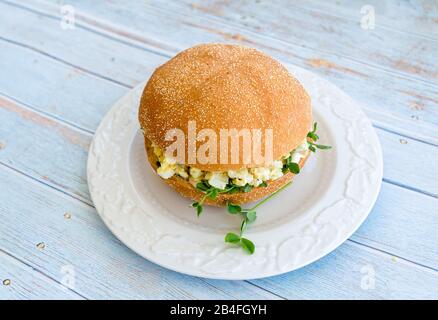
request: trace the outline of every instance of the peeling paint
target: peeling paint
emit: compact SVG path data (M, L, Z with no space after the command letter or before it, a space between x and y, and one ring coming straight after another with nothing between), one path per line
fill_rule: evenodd
M414 97L420 100L422 105L424 105L423 101L428 101L433 103L438 104L438 99L433 98L421 95L421 94L411 91L409 91L399 90L399 92L403 93L410 96Z
M411 103L410 106L411 109L420 111L425 109L425 105L424 104L420 102L415 102L415 101Z
M368 77L367 75L357 71L336 64L326 60L317 58L312 58L314 59L310 59L306 62L311 66L317 68L322 68L331 69L339 71L346 73L357 75L363 77Z
M223 15L223 12L224 8L231 2L228 0L216 0L218 1L213 1L211 4L203 5L196 3L191 3L190 6L192 9L200 11L204 13L206 13L214 15L221 16Z
M5 98L0 97L0 108L4 109L17 115L27 121L30 121L40 126L52 129L59 133L69 142L80 147L85 150L88 150L91 143L91 138L86 137L75 131L70 129L67 127L56 121L38 114L38 113L32 111L19 106L19 105Z

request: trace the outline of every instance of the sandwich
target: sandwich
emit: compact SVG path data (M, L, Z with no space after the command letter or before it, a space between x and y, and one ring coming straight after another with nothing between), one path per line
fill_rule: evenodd
M184 196L193 200L192 205L199 216L203 211L203 205L226 206L229 213L243 215L240 234L228 233L224 241L238 244L251 253L255 251L252 242L242 237L246 225L255 220L255 206L249 209L241 208L243 204L271 197L291 183L304 165L310 154L318 149L327 149L331 147L318 144L317 125L312 120L311 99L301 84L278 61L255 49L238 45L220 44L201 44L183 51L155 70L144 89L139 106L139 120L144 139L147 157L152 168L168 185Z

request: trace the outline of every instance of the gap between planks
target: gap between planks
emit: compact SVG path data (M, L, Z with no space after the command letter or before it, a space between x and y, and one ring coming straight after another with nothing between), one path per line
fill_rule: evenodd
M326 15L331 17L340 18L350 22L357 22L357 19L353 19L349 14L339 14L341 11L337 10L338 8L334 7L329 11L324 11L316 7L309 8L305 6L295 4L290 2L289 6L290 5L300 10L308 12L314 12ZM430 37L426 34L422 34L408 31L392 27L391 25L392 19L385 17L382 19L382 17L379 17L379 20L387 22L379 22L379 28L394 32L397 32L401 34L405 34L413 37L417 37L421 39L427 40L429 41L438 42L438 38ZM319 1L310 1L318 5ZM333 6L329 2L328 6ZM348 11L344 9L342 11L346 12Z
M79 23L76 24L85 30L96 34L130 46L142 49L153 54L158 54L169 59L179 48L174 48L166 53L155 51L143 46L138 46L131 42L122 40L117 37L111 36L115 33L117 36L117 29L106 22L99 22L95 24L99 29L95 30ZM61 63L63 63L73 68L77 68L86 73L101 79L108 81L126 88L132 88L133 86L84 68L71 63L34 47L6 38L0 37L0 39L9 43L15 45L31 50L37 53ZM408 134L399 132L389 128L384 128L385 124L381 124L378 126L374 124L374 126L385 131L407 137L417 141L437 146L433 138L430 142L426 136L415 137ZM43 12L31 7L26 6L6 0L0 0L2 2L8 5L27 11L40 14L52 19L59 20L59 17L47 12ZM390 74L396 74L405 79L420 81L424 81L420 79L411 78L405 74L401 73L381 67L375 67L359 60L348 58L352 61L364 64L368 66ZM137 42L139 41L147 45L146 41L139 38L147 39L143 37L136 36L136 33L130 30L124 30L120 33L122 37L135 40ZM42 6L47 7L47 10L51 10L58 9L58 6L43 1ZM87 17L87 23L98 21L98 18L81 13L79 16ZM266 38L274 39L274 37L268 36L263 36ZM177 13L188 18L188 15ZM160 46L165 45L161 41ZM101 30L107 32L102 34ZM399 119L392 117L395 121ZM370 112L374 112L374 110L369 110ZM284 42L282 39L277 40ZM162 11L159 7L158 11ZM391 117L390 115L385 116Z
M34 52L50 59L54 60L59 63L66 65L73 68L78 69L87 74L122 87L128 89L134 88L134 86L121 82L112 78L101 75L95 72L81 67L64 60L56 57L48 53L41 50L25 44L9 39L0 36L0 41L4 41L10 44L33 51ZM391 133L414 140L420 142L434 146L438 146L436 143L428 141L427 140L404 133L399 132L385 127L384 124L376 125L374 119L371 119L374 127L385 131ZM93 132L85 128L80 127L73 123L56 116L50 114L46 112L40 111L36 108L28 105L26 106L34 111L37 111L46 116L69 125L78 129L86 132L93 133ZM1 95L19 103L23 105L23 103L12 97L7 94L0 92L0 96ZM384 116L390 117L390 115L386 115ZM373 109L368 111L373 112ZM394 120L398 120L395 117Z
M293 47L302 48L317 53L321 53L332 56L341 57L349 61L364 65L373 69L376 69L391 75L396 75L409 80L416 81L435 87L437 82L416 77L409 74L405 73L376 64L371 63L358 59L353 58L347 55L341 54L338 52L334 52L296 44L294 43L290 43L283 39L272 35L260 34L243 25L240 25L228 20L225 21L215 16L209 15L207 16L194 14L194 16L203 19L217 23L217 24L225 26L234 31L240 31L244 30L250 36L266 39L266 43L272 42L272 40L279 42L280 44L284 44ZM163 14L169 14L169 12L175 15L187 18L192 18L192 16L186 13L178 12L174 10L166 10L158 6L154 6L147 3L145 5L158 11Z
M112 26L108 21L100 20L99 18L76 11L75 13L75 17L83 18L84 21L76 19L75 22L75 26L87 31L112 40L139 49L167 58L171 58L179 49L161 41L152 41L138 33L128 29L124 29L120 26ZM53 20L60 21L60 16L55 15L52 11L60 12L59 6L45 2L40 5L38 9L30 4L25 5L7 0L0 0L4 4L46 17ZM151 49L151 42L153 47Z
M88 298L73 289L63 286L62 283L48 275L43 272L34 266L24 261L3 249L4 248L0 248L0 253L13 260L17 263L21 264L33 270L39 275L48 281L51 282L58 284L60 288L64 288L64 289L69 291L81 298L85 300L88 300Z
M20 108L24 109L37 114L41 116L49 119L74 131L84 135L91 138L93 137L94 131L83 128L61 118L53 115L49 113L38 110L38 108L22 102L15 98L3 93L0 90L0 96L16 104ZM428 196L435 198L438 198L438 195L419 188L412 187L408 185L391 180L384 177L382 180L387 183L412 191ZM435 144L426 142L422 140L416 138L377 126L373 124L373 128L374 127L378 129L398 136L407 138L436 147ZM88 204L91 204L90 200L80 196L74 195L69 193L69 195L78 200ZM43 182L41 182L47 185L54 187L54 185Z
M153 41L130 29L124 29L120 26L116 26L107 21L80 11L76 11L76 25L86 30L112 39L123 43L132 46L169 58L182 49L170 45L162 41ZM275 37L271 35L262 35L244 26L241 26L229 21L226 25L221 19L210 15L206 16L194 15L208 21L212 21L219 24L239 31L243 30L252 36L266 39L267 44L273 40L292 47L303 48L318 53L334 56L341 57L347 60L364 65L371 68L376 69L391 75L396 75L405 79L416 81L435 87L436 83L432 81L420 78L375 64L371 64L365 61L359 59L355 59L338 53L290 43L280 38ZM26 5L20 4L7 0L0 0L5 4L46 16L53 19L60 20L60 17L53 14L53 11L59 12L59 6L42 0L38 1L39 6L37 10L34 5ZM155 6L145 3L145 5L163 14L167 14L171 13L186 18L191 18L190 15L172 10L165 10L160 7ZM137 43L139 42L145 45L154 45L162 50L155 51L143 46L137 46L131 42L126 42L121 39L128 39ZM271 50L277 50L275 47ZM118 37L110 36L117 35Z
M92 200L84 201L72 195L72 194L57 187L46 183L37 178L31 176L0 161L0 171L1 168L10 172L16 175L22 176L30 182L36 185L42 185L52 190L53 193L63 197L71 200L78 201L84 205L91 207L95 209L94 204L90 201ZM358 246L362 248L367 248L369 251L377 254L378 253L387 257L390 258L394 257L394 255L385 251L366 244L361 243L356 240L347 239L345 242L353 243ZM417 268L421 268L436 272L434 268L423 265L399 256L396 257L412 266ZM277 294L268 291L276 296ZM282 299L284 297L278 296Z
M128 88L132 88L132 86L104 76L89 70L87 70L44 52L38 49L18 43L9 39L5 39L0 37L2 40L22 46L47 56L57 61L81 70L95 76L122 86ZM82 202L90 206L90 204L67 193L55 187L45 183L13 168L6 166L8 169L13 170L18 174L22 174L26 177L64 194L69 197ZM76 126L62 119L40 111L36 111L33 107L26 106L33 111L68 125L75 129L83 132L88 135L92 135L93 132ZM361 247L365 246L373 251L377 251L387 256L391 256L390 253L375 248L349 239L349 241ZM386 182L404 188L431 196L437 197L431 194L419 190L410 188L406 186L398 184L388 180ZM399 259L415 266L419 266L429 270L436 271L435 269L408 260L398 256ZM33 267L28 265L10 254L5 252L5 253L37 271L48 278L58 283L59 282L47 276L43 273ZM374 125L376 127L385 131L407 137L411 139L416 140L415 138L408 136ZM144 47L139 47L147 51L162 55L169 58L171 55L164 54L152 51ZM249 281L245 281L283 299L284 298L254 284ZM92 29L83 26L84 29L93 32L97 33L103 36L108 36L102 33L97 32ZM128 44L132 46L134 44L124 41L123 43ZM110 38L119 41L121 40L110 36ZM58 19L58 17L48 15L49 17ZM419 141L427 144L428 142L416 139ZM30 9L22 6L15 5L25 9ZM131 37L137 41L138 41L138 37ZM74 292L83 298L85 297L76 292ZM8 4L8 1L1 1ZM34 11L40 14L42 12ZM104 24L102 28L106 28ZM12 97L8 97L9 99L13 99ZM100 23L98 26L102 26ZM108 32L114 32L113 30ZM1 248L0 251L4 251Z

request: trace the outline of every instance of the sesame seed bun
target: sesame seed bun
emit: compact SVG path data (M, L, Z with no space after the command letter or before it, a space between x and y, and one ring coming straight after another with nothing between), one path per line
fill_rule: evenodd
M279 189L292 180L295 174L289 172L280 178L273 181L268 181L268 185L265 187L255 187L249 192L243 192L231 194L218 194L217 199L211 199L207 198L204 203L213 206L226 206L227 202L235 204L242 204L259 200L266 197ZM164 182L185 197L198 202L205 194L194 187L185 179L177 175L175 175L168 179L163 179ZM149 162L155 172L158 168L157 163L157 158L153 151L153 147L151 146L151 142L147 139L145 139L145 146ZM298 163L301 169L303 167L310 153Z
M165 140L165 133L174 128L181 129L188 137L188 121L196 121L197 133L202 129L211 129L220 137L220 129L251 129L273 129L273 160L279 159L285 154L296 148L306 136L310 128L312 119L310 98L302 86L280 63L268 56L254 49L237 45L213 44L202 44L183 51L154 71L145 88L141 99L139 111L139 121L145 137L164 150L171 142ZM206 171L223 171L272 165L272 161L261 163L244 163L242 146L238 163L193 163L189 164ZM241 201L254 200L270 193L278 186L283 185L293 177L287 175L262 190L239 195ZM170 183L183 194L190 196L194 191L170 178ZM186 140L186 156L188 153L188 145ZM220 200L224 199L226 195L221 195ZM198 147L205 142L198 142Z

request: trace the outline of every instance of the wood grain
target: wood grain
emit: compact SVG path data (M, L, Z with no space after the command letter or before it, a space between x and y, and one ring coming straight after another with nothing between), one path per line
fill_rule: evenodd
M112 32L115 27L109 20L114 20L123 25L123 34L136 44L150 47L150 42L144 43L142 38L159 39L156 50L170 55L179 50L201 42L237 42L256 47L285 62L289 62L310 69L325 76L338 85L360 102L374 123L382 127L438 144L437 114L434 110L437 103L438 89L435 81L427 81L398 72L392 72L396 68L382 67L378 64L367 63L369 56L361 59L348 59L344 56L326 50L300 45L298 41L286 41L272 37L264 32L248 30L245 26L227 23L220 20L198 15L192 16L190 12L195 11L189 6L184 10L178 6L172 11L172 6L177 6L174 2L164 9L135 2L128 6L121 2L114 1L107 6L101 6L98 2L78 1L73 2L76 9L77 28L70 36L80 29L92 29L101 33ZM50 29L65 34L65 30L55 27L59 22L59 5L48 5L49 1L29 1L24 5L44 15L41 21L52 20L51 25L56 24ZM92 14L99 23L94 23L89 14ZM378 51L383 46L380 44L373 47ZM322 34L317 30L312 39ZM113 32L113 40L120 36ZM135 60L131 60L133 68L136 64ZM308 19L308 24L316 19ZM304 39L299 33L296 37ZM144 59L138 65L144 65ZM144 80L140 75L138 81ZM170 42L175 49L169 52L172 48ZM127 74L130 68L124 70ZM190 33L190 37L183 36ZM329 43L336 43L335 39ZM91 51L92 56L97 53ZM388 45L382 48L393 47ZM173 23L162 23L166 21Z
M385 255L378 255L373 252L365 250L351 242L347 242L326 257L307 267L291 273L270 278L258 280L255 283L273 292L279 292L290 299L305 299L310 296L314 299L325 299L329 298L336 299L410 299L414 298L432 299L437 296L438 280L436 272L425 269L412 272L411 264L393 257ZM367 276L375 275L374 288L366 284Z
M30 300L51 299L58 299L62 300L66 299L77 300L81 300L84 298L65 287L64 287L59 283L40 273L31 267L11 256L1 251L0 252L0 300L26 299Z
M48 58L31 51L14 48L11 57L24 57L17 62L11 61L0 62L5 68L13 68L17 64L21 70L20 74L27 75L27 84L39 90L22 91L11 83L3 85L4 94L10 96L24 104L29 104L32 109L41 110L55 118L60 118L68 124L72 123L79 128L85 128L88 133L93 133L100 120L111 106L127 89L102 79L80 76L73 78L56 79L56 75L73 73L75 68L61 64L55 64ZM438 195L438 187L434 180L438 169L433 163L438 151L433 145L428 144L392 133L377 129L383 145L385 165L385 179L397 183L410 186L421 191L434 195ZM411 155L429 167L429 174L417 171L417 163L410 157L403 156L406 154ZM25 63L19 62L33 59L41 59L34 65L27 67ZM47 73L47 78L56 80L43 82L38 79L42 72ZM47 99L45 95L40 94L45 91L54 98ZM84 160L86 155L84 148L80 159ZM50 110L56 102L56 108L59 112ZM99 90L94 93L90 92L90 87ZM61 82L63 88L57 88ZM90 101L90 96L93 96L93 101ZM9 45L5 45L6 51ZM55 162L57 157L53 157Z
M174 298L185 299L205 299L212 297L219 299L239 299L243 298L266 299L275 299L279 297L243 281L239 282L213 281L187 276L166 270L140 257L128 249L115 238L105 226L93 208L88 205L79 202L33 180L25 177L6 167L0 165L0 186L3 191L3 196L10 200L0 205L0 214L2 221L0 232L2 236L1 247L39 271L60 282L63 276L60 271L63 266L71 266L75 271L75 291L83 296L96 299L170 299ZM37 243L45 243L44 249L37 248ZM65 219L65 213L70 213L71 219Z
M360 3L347 1L295 1L287 5L281 1L178 1L124 2L70 1L76 10L76 29L64 31L60 26L62 0L0 0L0 82L0 218L0 280L10 279L9 285L0 285L0 298L63 298L69 299L98 298L224 299L335 298L438 298L438 242L436 209L438 193L437 177L438 139L438 71L436 61L438 8L430 2L367 1L376 8L376 29L369 33L360 29ZM383 148L385 167L382 191L375 207L366 222L345 244L325 258L305 268L281 276L248 282L234 282L198 279L166 270L137 256L112 236L97 216L88 193L85 170L88 146L99 122L115 101L144 78L146 74L180 50L200 42L235 42L256 47L287 63L292 63L320 74L339 86L361 103L375 125ZM63 290L61 268L67 264L76 270L76 286L74 290ZM365 268L375 270L376 280L375 289L361 289Z
M275 294L268 293L243 281L213 281L182 275L162 268L136 255L117 240L103 224L93 208L76 201L3 167L0 167L0 187L7 192L8 202L0 205L0 214L2 221L0 232L5 238L1 245L20 259L33 266L39 271L59 281L60 275L59 270L64 265L74 266L76 277L75 291L84 296L103 299L114 298L155 298L162 299L177 298L182 299L215 297L216 299L237 298L271 299L280 296L284 298L317 298L328 292L332 298L351 298L351 292L355 292L355 297L377 297L390 295L394 297L429 297L437 294L437 272L404 262L394 263L389 255L348 243L314 265L286 275L252 282L267 288ZM362 276L360 270L369 263L376 268L377 285L374 291L359 290ZM46 247L42 250L35 246L42 241ZM64 219L65 212L71 213L71 219ZM313 283L313 290L303 288ZM314 289L323 284L321 292Z
M92 205L86 181L86 161L91 135L66 126L44 116L35 113L7 99L0 99L0 116L8 124L0 129L0 136L3 140L4 147L0 154L0 162L12 167L20 172L70 195L88 204ZM434 248L438 242L438 238L433 231L438 225L432 208L437 205L438 199L431 196L391 185L384 181L381 195L374 210L369 219L371 224L374 216L379 222L377 227L371 228L374 232L366 231L366 237L355 238L359 243L364 238L364 243L380 250L395 252L402 257L438 269L438 255ZM394 179L399 184L405 181L417 182L427 190L435 190L434 175L415 175L415 164L408 158L401 157L404 152L411 154L418 150L420 161L434 172L434 155L437 155L437 148L417 141L406 140L406 144L400 143L400 136L378 130L384 153L385 163L393 163L385 172L384 177L389 180ZM26 132L39 142L36 146L32 140L13 140L12 126ZM416 205L421 205L416 220L416 224L412 224L412 215ZM407 235L401 234L399 230L408 230ZM408 187L412 189L416 184L411 182ZM398 237L406 237L404 241Z

